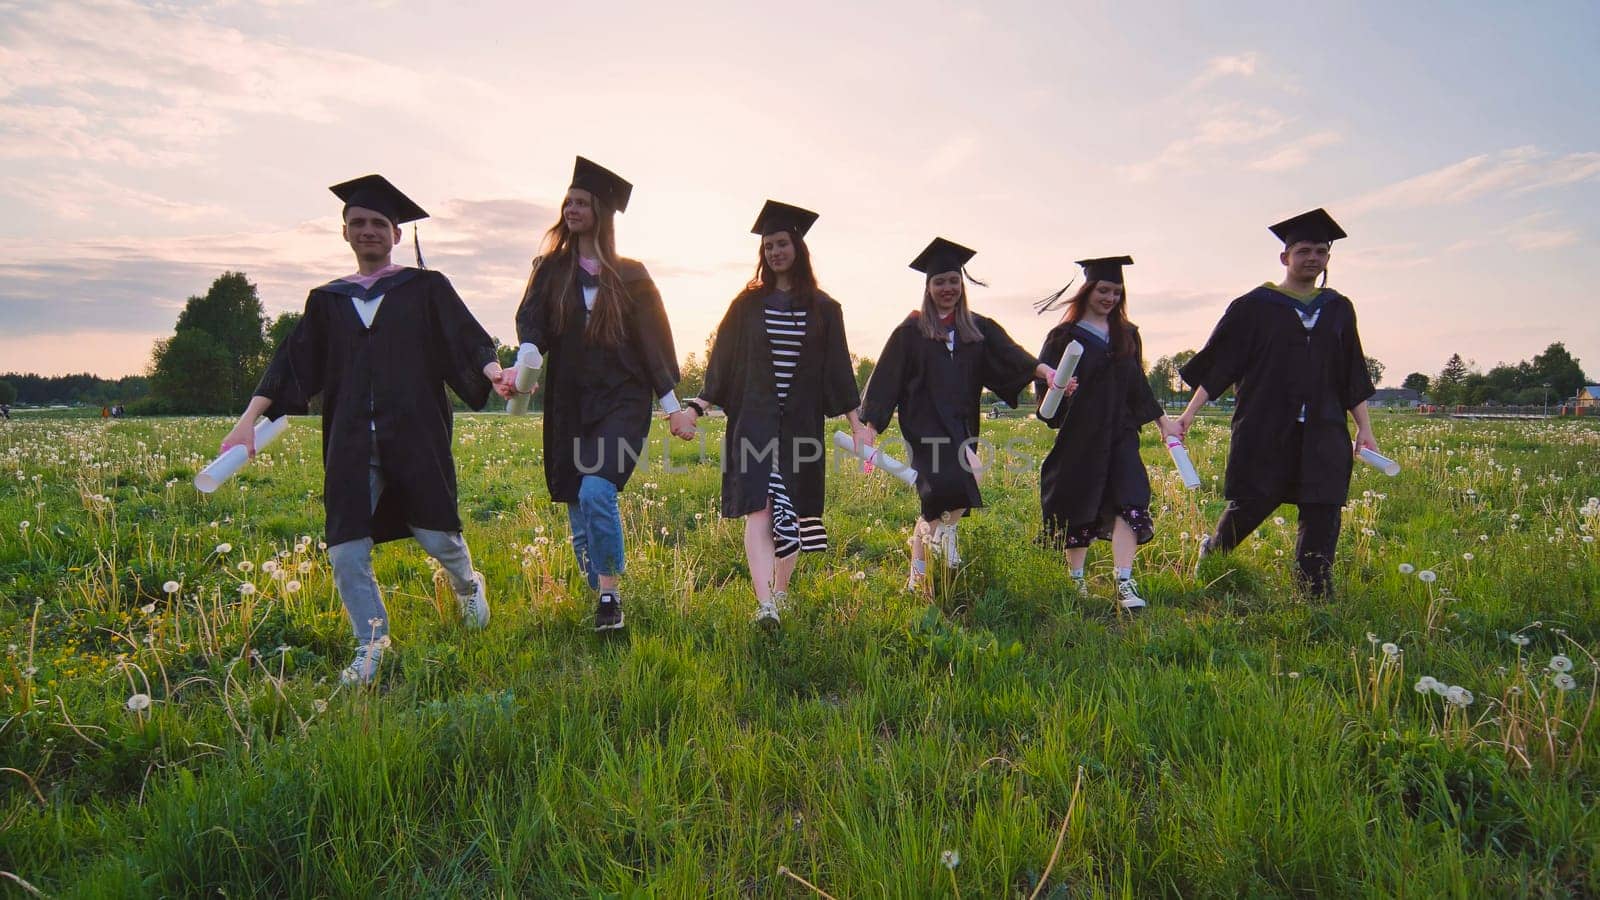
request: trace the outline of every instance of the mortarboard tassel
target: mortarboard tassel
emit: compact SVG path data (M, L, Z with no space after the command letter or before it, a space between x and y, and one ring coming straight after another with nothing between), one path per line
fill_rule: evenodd
M418 225L413 225L414 252L418 269L426 269L425 261L420 249L420 237Z
M985 287L990 286L985 282L973 276L963 267L960 271L963 276L970 282L978 286Z
M1074 276L1063 288L1040 300L1034 302L1033 306L1037 314L1041 314L1060 308L1060 301L1076 281Z

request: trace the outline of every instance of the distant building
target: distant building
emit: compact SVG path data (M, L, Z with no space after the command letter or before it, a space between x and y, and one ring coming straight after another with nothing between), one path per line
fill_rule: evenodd
M1595 414L1600 413L1600 385L1587 385L1579 390L1575 399L1575 406L1584 414Z
M1377 408L1388 408L1413 409L1419 406L1423 401L1422 395L1416 390L1401 388L1382 388L1376 390L1374 394L1369 400L1369 406Z

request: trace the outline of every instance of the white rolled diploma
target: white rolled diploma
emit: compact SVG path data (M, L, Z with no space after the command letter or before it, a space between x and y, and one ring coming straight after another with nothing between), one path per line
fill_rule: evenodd
M236 445L221 454L195 476L194 485L203 493L210 494L240 470L250 459L249 451L242 445ZM289 421L286 415L275 420L263 419L255 425L253 443L258 453L272 442L288 427Z
M1363 448L1359 450L1359 458L1365 463L1380 471L1386 476L1393 477L1398 475L1401 467L1397 462L1377 452L1367 448Z
M917 473L915 469L885 454L876 446L857 448L852 435L843 431L835 431L834 442L837 447L850 453L870 465L881 467L907 484L914 486L917 478Z
M1071 340L1064 349L1051 385L1041 403L1038 416L1042 419L1051 418L1056 414L1065 392L1064 386L1073 375L1083 353L1083 347L1079 341Z
M1201 484L1201 480L1181 439L1175 436L1167 436L1165 442L1168 450L1178 470L1186 488L1191 489L1198 488Z
M531 401L531 393L537 382L538 373L543 359L533 359L538 355L519 351L515 367L515 385L517 393L507 400L507 414L514 416L522 415L528 412Z

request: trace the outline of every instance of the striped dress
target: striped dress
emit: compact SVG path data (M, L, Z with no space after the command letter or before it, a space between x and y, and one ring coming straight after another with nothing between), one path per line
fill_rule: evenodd
M765 327L772 358L775 392L781 414L800 362L800 352L806 325L806 309L794 309L791 298L786 292L773 292L764 303ZM801 552L818 552L827 550L827 535L821 517L798 517L796 513L776 461L769 478L768 494L772 510L772 522L776 558L783 559Z

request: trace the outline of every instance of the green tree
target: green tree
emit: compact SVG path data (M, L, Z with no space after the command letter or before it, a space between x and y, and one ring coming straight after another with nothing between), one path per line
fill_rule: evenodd
M10 381L4 380L0 380L0 403L8 404L15 403L17 396L17 389Z
M1381 383L1382 377L1386 369L1386 365L1374 357L1368 356L1365 359L1366 367L1373 385L1376 386Z
M865 357L856 357L852 354L855 361L855 375L859 391L864 391L875 369L875 360Z
M705 387L706 365L696 353L691 352L682 363L680 371L680 378L676 391L678 396L683 399L697 398L702 392Z
M163 409L170 412L205 413L229 413L243 405L236 400L231 385L238 368L233 357L219 340L200 328L181 329L171 338L158 342L155 348L150 379L152 393L161 403Z
M303 317L301 312L288 311L280 314L267 329L267 345L265 349L265 356L269 359L290 335Z
M1430 382L1429 377L1422 373L1414 372L1407 375L1402 384L1402 388L1415 391L1419 394L1425 394L1429 392L1430 386Z
M1434 380L1432 385L1434 401L1438 404L1448 406L1467 402L1463 396L1463 387L1469 373L1468 367L1458 353L1451 355L1441 372Z
M1573 398L1581 387L1588 383L1578 359L1574 358L1560 341L1549 345L1544 352L1534 357L1530 365L1531 380L1527 387L1549 385L1551 402Z
M1162 356L1152 366L1147 375L1147 379L1153 394L1159 402L1166 403L1171 401L1179 394L1174 385L1179 381L1177 371L1171 356Z
M160 407L176 412L229 412L241 407L248 401L267 359L267 321L254 285L241 273L226 272L214 281L204 296L190 297L177 320L174 337L158 344L153 356L150 381L153 394ZM214 364L219 358L225 362L220 368Z

